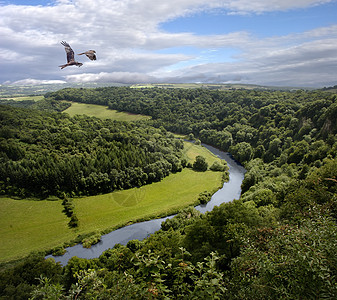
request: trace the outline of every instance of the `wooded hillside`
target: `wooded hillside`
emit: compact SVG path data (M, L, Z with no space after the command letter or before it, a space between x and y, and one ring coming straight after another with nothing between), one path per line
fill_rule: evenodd
M0 117L0 173L1 193L21 197L33 196L44 197L55 195L60 197L64 194L72 196L79 195L90 195L138 186L160 180L171 172L182 171L180 151L183 147L183 142L164 130L156 129L152 127L108 120L102 120L85 116L76 116L72 118L65 114L1 106Z
M137 89L124 88L103 88L86 90L68 89L46 95L50 99L76 101L108 105L113 109L151 115L153 120L146 122L159 128L191 135L231 153L248 169L243 182L241 198L214 208L211 212L202 215L193 208L186 209L164 223L161 230L144 241L130 241L126 246L118 245L102 254L99 258L90 260L73 257L65 268L38 255L32 255L20 264L1 273L0 283L4 295L18 298L29 295L36 299L43 299L52 295L57 299L191 299L335 299L337 295L337 188L337 95L321 91L274 92L258 91L221 91L198 89L191 90Z

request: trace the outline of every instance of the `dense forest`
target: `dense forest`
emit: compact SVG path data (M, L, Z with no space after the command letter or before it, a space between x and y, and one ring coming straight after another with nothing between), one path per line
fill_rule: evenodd
M85 116L70 117L66 114L51 112L41 112L40 110L15 108L3 105L0 112L0 189L1 193L19 197L27 197L32 196L44 198L52 195L60 197L69 196L90 195L110 192L116 189L124 189L139 186L160 180L172 172L177 172L182 170L181 150L183 146L183 141L175 138L164 129L158 129L140 124L133 124L108 120L102 120Z
M164 222L161 230L143 241L130 241L126 246L118 245L102 254L99 258L89 260L73 257L64 268L50 260L45 260L43 254L34 254L0 272L0 288L4 299L123 299L337 299L337 95L326 91L298 91L294 92L266 91L222 91L199 89L134 89L122 88L66 89L46 94L46 99L75 101L107 105L113 109L150 115L153 119L145 122L156 127L158 136L169 144L173 156L179 148L174 142L170 144L161 133L168 131L183 133L231 153L248 169L242 184L242 198L214 208L211 212L201 214L193 208L184 209L175 217ZM13 129L8 127L2 140L21 143ZM58 117L68 120L69 126L77 120L63 115ZM140 123L139 128L132 126L132 130L144 130ZM76 117L89 122L88 117ZM113 126L128 126L124 124Z
M4 99L0 99L0 105L9 105L13 107L25 108L29 108L38 110L47 111L56 111L61 112L71 106L71 103L66 102L62 102L54 100L46 99L37 101L33 100L24 100Z

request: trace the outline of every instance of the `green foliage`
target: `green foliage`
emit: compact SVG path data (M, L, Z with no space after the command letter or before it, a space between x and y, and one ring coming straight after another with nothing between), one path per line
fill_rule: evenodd
M32 100L23 99L27 97L20 97L16 100L0 100L0 105L9 105L14 107L25 108L35 109L45 111L56 111L61 112L65 110L71 106L71 103L57 101L52 99L44 99L42 100L38 99L37 101L33 98L39 98L44 96L40 96L36 97L32 97Z
M195 162L193 164L193 169L197 171L201 171L203 172L207 170L208 168L208 163L207 163L205 158L202 156L198 155L196 158Z
M195 221L195 219L199 218L201 215L201 213L193 207L189 207L180 211L177 215L172 218L169 218L162 222L161 227L162 230L168 230L171 228L175 230L182 230L188 225L189 225Z
M243 197L244 202L245 201L253 201L255 202L257 206L263 206L272 205L276 207L278 204L276 198L276 196L270 189L266 188L262 189L262 188L256 191L249 194L250 195L246 194Z
M33 253L23 260L18 262L12 267L1 270L0 275L0 296L5 298L3 299L28 299L33 289L33 287L39 283L39 277L41 276L49 278L48 282L57 284L61 278L62 268L60 265L55 263L54 260L45 260L43 253Z
M265 177L266 173L264 167L265 167L262 160L258 158L249 162L246 166L248 170L247 171L241 186L242 190L243 194L244 193L249 190L249 188L255 185L261 181Z
M179 255L168 261L163 259L161 256L149 251L145 254L135 254L132 259L133 265L124 272L112 271L97 266L86 269L80 269L74 273L73 279L73 283L67 288L59 282L54 283L46 277L41 276L39 280L39 284L34 287L31 293L31 299L170 299L174 298L203 299L222 299L226 294L227 290L225 286L224 273L218 270L217 263L219 259L216 253L213 253L203 261L194 265L184 259L189 255L182 247Z
M108 105L110 108L133 113L150 115L153 119L151 123L158 127L162 126L167 130L187 135L192 139L198 139L230 152L243 164L253 158L262 158L268 163L276 160L285 152L289 157L289 163L298 163L303 160L305 155L311 155L306 146L301 143L305 140L309 143L326 138L337 133L336 118L336 95L327 92L319 91L307 92L303 91L289 92L245 90L228 91L200 89L136 89L112 87L84 90L66 89L47 95L53 99L63 99L85 103L101 104ZM299 143L289 150L289 139Z
M68 224L69 227L71 228L75 228L79 226L79 221L76 215L72 214L70 218L70 220Z
M218 271L216 265L218 259L216 253L212 252L209 257L205 258L205 262L201 262L197 263L197 269L198 275L192 277L195 283L195 288L192 294L192 299L222 299L226 294L227 289L226 289L224 281L224 274Z
M200 204L205 204L209 202L212 196L212 193L206 191L199 194L199 196L198 201L199 199Z
M217 161L216 161L211 165L210 170L218 172L224 172L226 170L226 166L222 164L221 164Z
M309 174L306 179L291 187L286 195L281 208L281 214L283 217L296 222L308 217L308 211L318 205L324 210L328 210L332 217L336 218L337 206L336 196L337 190L336 174L337 170L337 159L331 160L327 159L322 167Z
M79 223L79 221L74 211L75 208L74 207L72 200L67 198L65 195L63 195L64 199L62 202L62 204L64 208L62 212L64 212L67 217L70 218L69 222L68 224L69 228L74 228L78 227Z
M90 237L86 238L83 240L82 239L82 244L84 248L90 248L91 246L96 244L100 242L101 238L101 234L97 233L98 234L91 235Z
M125 246L118 244L111 249L104 251L102 255L99 258L99 263L110 271L116 271L123 272L133 266L132 258L134 257L135 253L139 253L138 250L134 251L133 250L130 246L131 245ZM141 243L139 246L140 250L142 246L142 244Z
M73 204L71 200L65 197L65 198L62 202L63 207L64 207L63 211L66 215L66 216L70 218L73 214L74 212L74 208Z
M326 299L335 299L337 295L336 276L337 204L337 149L336 94L319 91L306 92L254 91L220 91L200 89L132 89L124 87L83 90L67 89L47 95L55 100L65 100L107 105L113 109L152 116L148 123L160 129L138 124L111 123L81 116L74 118L52 114L42 116L37 114L28 121L20 111L2 110L0 148L4 162L13 175L1 178L1 190L23 196L32 193L25 186L20 188L11 178L26 178L16 171L30 166L26 158L34 157L36 165L47 166L49 170L56 170L60 159L66 166L58 174L69 173L68 179L72 186L58 184L58 192L105 193L107 185L113 189L136 186L160 180L170 172L178 172L189 163L180 156L181 143L171 137L166 131L181 133L228 151L247 168L240 199L225 203L202 215L193 208L186 209L164 222L161 230L141 242L132 241L126 246L118 245L102 254L100 258L91 260L72 258L63 269L57 264L27 261L16 268L8 268L1 276L1 296L26 299L29 294L34 297L48 294L63 298L91 299L96 297L102 299ZM205 170L205 161L199 157L192 166ZM39 148L42 143L52 148L53 157ZM48 181L48 174L37 168L34 172ZM25 128L21 123L40 130L20 131L16 128ZM49 185L39 186L44 195L50 193ZM40 152L38 157L33 156L32 149ZM53 172L49 178L56 178ZM36 280L42 274L41 281Z
M223 268L228 268L231 259L239 255L243 237L249 228L266 225L270 226L274 224L275 218L271 217L274 213L272 208L269 212L257 208L254 202L243 202L239 199L229 203L224 203L197 219L185 229L186 233L183 242L184 247L192 254L193 260L200 261L216 249L220 256Z
M250 144L246 142L241 142L234 146L231 146L229 150L233 156L239 160L241 162L247 162L251 160L253 156L253 150Z
M337 224L326 218L318 218L320 219L304 221L300 226L283 226L274 230L264 229L258 230L256 238L247 240L245 247L241 256L234 259L232 267L233 276L231 280L233 295L235 299L253 299L257 298L272 299L319 299L323 298L332 299L337 296L336 275L336 268L337 258L335 249L336 245Z
M65 254L66 253L66 249L62 246L59 246L57 247L52 250L52 255L55 256L61 256Z
M44 299L49 300L57 300L61 298L62 296L63 291L63 287L58 283L54 284L52 284L50 279L41 275L39 279L39 281L40 281L38 286L34 288L31 294L30 300Z
M20 197L34 196L45 197L52 195L63 197L64 193L70 196L79 195L90 195L109 192L118 189L125 189L161 180L171 172L178 172L183 169L180 161L181 153L181 146L172 135L155 128L139 124L133 124L96 119L85 116L76 116L72 118L64 114L40 112L33 110L26 110L3 106L1 110L0 153L0 180L2 193ZM72 208L65 203L65 214L71 217Z

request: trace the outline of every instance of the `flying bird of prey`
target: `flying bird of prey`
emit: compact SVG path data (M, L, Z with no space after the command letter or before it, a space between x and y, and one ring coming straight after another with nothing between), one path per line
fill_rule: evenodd
M85 54L90 60L96 60L96 54L95 56L96 51L94 50L89 50L87 51L79 54L77 55L81 55Z
M62 65L58 66L62 68L60 69L66 68L64 67L75 65L79 66L79 67L83 65L82 63L75 61L74 56L74 52L68 43L64 41L61 42L61 43L65 48L66 53L67 57L67 64Z

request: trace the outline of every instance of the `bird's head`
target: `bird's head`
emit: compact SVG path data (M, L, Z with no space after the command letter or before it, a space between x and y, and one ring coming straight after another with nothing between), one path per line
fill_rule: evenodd
M82 63L80 63L78 61L76 65L79 67L80 67L84 64Z

